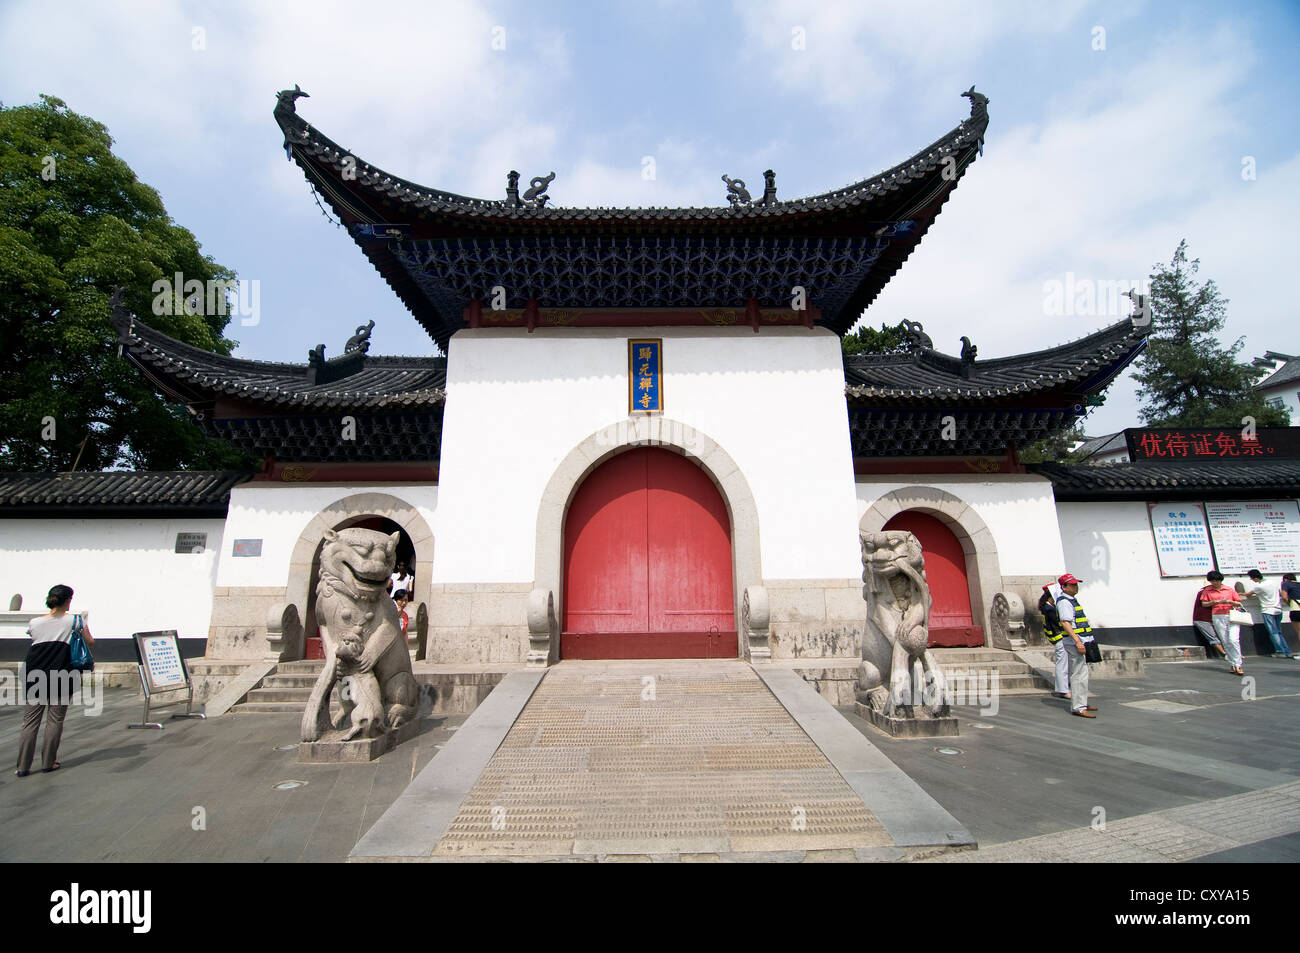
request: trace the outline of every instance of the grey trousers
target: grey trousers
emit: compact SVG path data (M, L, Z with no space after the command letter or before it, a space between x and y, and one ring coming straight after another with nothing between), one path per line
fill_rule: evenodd
M44 734L44 742L42 746L42 767L47 770L55 764L68 705L51 705L29 704L24 707L23 720L20 739L17 768L21 772L29 771L34 758L39 730L43 714L48 711L49 715Z
M1076 711L1086 708L1088 702L1089 680L1089 667L1086 661L1086 655L1078 653L1077 648L1072 639L1067 638L1068 650L1070 661L1070 687L1071 695L1070 704L1072 710Z
M1053 646L1053 658L1055 670L1055 691L1060 694L1070 693L1070 667L1069 654L1074 652L1073 640L1066 636L1057 641Z

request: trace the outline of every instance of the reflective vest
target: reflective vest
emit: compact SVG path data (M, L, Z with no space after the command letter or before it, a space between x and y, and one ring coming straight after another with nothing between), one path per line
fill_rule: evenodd
M1083 641L1090 641L1084 637L1092 632L1085 612L1078 603L1074 601L1074 614L1073 625L1075 633ZM1049 617L1044 615L1044 633L1049 642L1054 643L1059 642L1066 634L1063 627L1058 630L1052 623Z

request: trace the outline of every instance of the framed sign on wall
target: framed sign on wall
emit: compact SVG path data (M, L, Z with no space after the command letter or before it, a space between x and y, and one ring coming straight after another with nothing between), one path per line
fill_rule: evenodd
M1207 520L1201 503L1148 503L1148 511L1161 573L1163 578L1201 576L1214 568L1214 557L1207 528Z
M633 339L628 341L629 369L629 414L654 414L663 412L662 349L662 339Z
M1252 569L1265 573L1279 573L1295 571L1300 560L1300 508L1294 500L1257 501L1236 502L1206 502L1205 507L1219 570L1225 574L1243 574Z

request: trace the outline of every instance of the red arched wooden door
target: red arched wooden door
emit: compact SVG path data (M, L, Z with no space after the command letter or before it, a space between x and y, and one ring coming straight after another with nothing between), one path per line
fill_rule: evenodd
M732 578L730 523L722 497L705 473L678 454L660 449L642 448L619 454L592 472L576 493L565 520L564 547L565 578L561 654L563 658L688 658L737 657L737 647Z
M928 644L933 647L981 646L985 643L983 629L973 620L964 552L959 541L947 526L935 518L919 512L906 511L896 515L885 524L884 529L907 531L916 536L923 550L926 576L932 595Z

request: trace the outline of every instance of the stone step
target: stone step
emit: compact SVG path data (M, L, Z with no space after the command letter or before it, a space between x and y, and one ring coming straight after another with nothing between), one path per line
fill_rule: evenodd
M263 688L254 689L247 694L245 703L262 702L294 702L301 708L305 706L309 700L311 692L308 688Z
M290 675L297 675L306 674L317 675L324 667L324 659L317 659L313 660L301 660L278 663L277 674Z
M291 713L301 715L304 705L286 702L244 702L230 709L229 714Z
M997 672L1010 675L1015 674L1022 674L1032 671L1032 667L1025 662L1014 659L1000 660L969 663L940 662L939 666L943 671L956 673L961 672Z
M293 688L312 688L318 678L318 674L282 674L276 673L263 680L261 687L266 688L288 689Z
M937 648L931 650L936 660L942 664L963 664L1004 660L1016 660L1013 652L983 647L972 647L970 648Z
M216 661L209 661L205 659L186 659L186 666L191 675L198 676L226 676L237 675L244 671L248 663L240 662Z
M1176 661L1188 659L1202 661L1206 659L1205 650L1201 645L1191 646L1123 647L1103 647L1102 652L1104 660L1122 660L1139 659L1155 661Z

